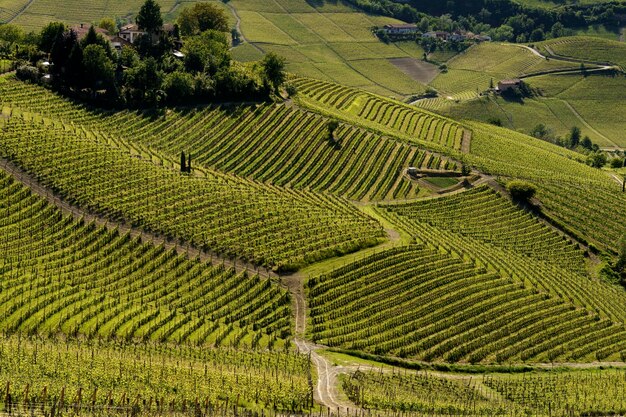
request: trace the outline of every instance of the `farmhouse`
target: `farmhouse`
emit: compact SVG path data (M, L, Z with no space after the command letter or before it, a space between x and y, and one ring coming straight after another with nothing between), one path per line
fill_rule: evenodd
M76 33L78 40L82 40L88 33L92 26L81 23L79 26L75 26L71 29ZM109 38L109 34L107 30L98 27L94 27L95 31L106 38Z
M443 31L429 31L431 32L427 32L422 35L422 38L426 38L439 39L446 41L450 37L450 33Z
M127 42L134 43L135 39L146 33L139 28L137 24L128 24L121 28L119 33L119 37L127 41Z
M498 83L498 88L497 86L498 91L503 92L505 92L514 88L519 88L521 85L522 81L519 79L506 79L508 80L503 80L499 82Z
M393 36L406 36L413 35L417 34L418 30L417 26L414 24L388 24L383 27L383 31L388 35Z

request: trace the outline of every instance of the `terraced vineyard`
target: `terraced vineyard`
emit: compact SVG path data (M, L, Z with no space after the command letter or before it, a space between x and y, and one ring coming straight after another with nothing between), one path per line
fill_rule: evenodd
M15 161L70 201L111 218L124 221L167 236L182 238L194 246L213 250L226 256L242 258L256 264L270 266L278 270L292 269L310 262L375 244L382 235L381 226L343 201L332 196L277 188L210 171L205 172L206 177L182 175L175 170L154 164L151 160L134 157L107 138L70 125L57 124L35 115L15 115L8 119L0 118L2 143L1 153Z
M483 92L489 88L492 79L495 85L499 80L533 74L568 69L576 69L578 64L544 59L525 48L511 44L484 43L474 46L463 53L456 56L447 62L448 71L439 75L430 85L445 95L451 95L456 98L461 98L458 94Z
M267 280L186 258L162 247L142 243L139 239L64 216L54 207L2 172L0 176L0 231L0 280L2 284L0 308L3 313L0 325L1 332L49 335L60 333L77 336L181 342L200 344L258 347L272 345L290 334L289 296Z
M67 0L61 3L50 0L34 0L24 12L23 14L11 21L11 23L20 25L28 30L38 30L51 21L61 21L75 25L81 23L88 23L100 20L105 17L114 18L118 17L122 18L137 12L143 2L139 0L124 1L118 0L113 0L103 4L92 2L85 2L77 0ZM168 14L173 8L176 3L175 0L158 0L164 14ZM9 0L14 3L18 0ZM28 3L24 1L20 3Z
M163 151L174 157L182 150L192 153L195 163L280 186L329 192L355 200L379 200L407 197L415 186L402 175L407 166L429 169L455 170L457 166L451 160L349 125L342 125L335 133L336 141L329 141L326 120L322 117L283 105L262 104L257 106L217 107L204 110L170 110L161 117L144 116L133 112L117 112L110 114L89 110L72 104L39 87L27 86L16 82L0 84L2 102L50 115L66 121L83 124L107 137L117 137Z
M582 238L588 240L602 248L607 248L616 252L626 218L626 195L621 192L621 185L606 173L600 170L591 168L582 163L582 155L509 130L472 122L467 124L473 129L472 150L471 163L482 171L493 175L527 179L538 185L538 197L550 216L556 219L567 229Z
M292 81L298 89L298 102L305 107L309 107L316 111L356 123L384 134L390 134L413 143L424 144L434 149L461 150L464 130L460 125L450 120L383 97L335 84L309 79L300 78Z
M435 198L404 205L385 206L385 209L397 215L410 218L411 222L424 223L439 228L443 228L497 247L559 266L584 275L586 270L582 251L564 236L554 232L538 221L533 215L512 206L509 200L502 197L486 185L446 198Z
M244 412L267 412L271 410L301 412L310 408L312 394L308 382L311 371L310 360L305 356L286 351L275 351L228 349L215 349L157 344L128 344L97 340L88 342L57 339L40 339L14 336L0 339L0 379L4 384L0 406L13 414L44 413L61 413L85 415L108 415L120 413L132 413L144 415L167 414L187 415L201 413L211 415L239 415ZM13 401L10 407L6 404L8 397Z
M364 408L378 410L412 412L424 415L443 415L450 414L479 416L484 415L516 415L521 412L522 408L503 400L496 398L483 386L478 378L468 378L457 376L449 377L426 373L416 373L393 369L389 372L359 371L343 378L342 384L345 392L354 403Z
M537 44L536 47L547 55L556 55L576 59L590 61L596 61L599 63L609 63L617 65L626 70L626 45L621 42L595 37L573 36L547 40Z
M391 222L410 232L420 245L385 251L309 281L311 336L323 344L416 358L424 360L467 361L545 361L619 358L626 347L625 311L626 296L622 290L600 281L592 281L583 273L582 254L556 233L524 215L486 189L469 192L467 202L463 195L420 202L383 205L381 209ZM474 215L483 209L486 215L467 219L469 212ZM521 240L504 230L520 231ZM550 253L567 255L552 260Z
M626 377L625 370L591 371L575 371L537 374L509 375L498 374L473 377L422 372L417 373L394 369L389 372L359 371L344 379L343 386L352 401L369 409L410 412L434 415L452 413L459 415L509 415L513 416L534 415L540 416L561 415L572 415L579 416L596 414L611 415L622 415L626 409L623 385Z

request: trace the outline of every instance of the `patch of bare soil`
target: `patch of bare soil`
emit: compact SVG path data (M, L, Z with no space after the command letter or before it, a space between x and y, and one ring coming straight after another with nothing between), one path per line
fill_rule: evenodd
M435 65L416 58L391 58L389 62L413 79L423 84L429 84L439 73L439 68Z

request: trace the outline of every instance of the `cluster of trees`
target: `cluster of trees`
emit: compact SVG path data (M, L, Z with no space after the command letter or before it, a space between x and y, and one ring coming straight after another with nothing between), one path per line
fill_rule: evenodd
M434 0L348 0L354 5L369 12L394 17L409 22L416 23L422 32L431 30L454 31L462 30L487 34L497 41L524 42L535 42L550 38L566 36L573 33L572 29L597 24L603 24L614 27L620 26L621 20L626 13L626 4L607 3L590 6L580 5L564 5L554 9L526 6L512 0L450 0L446 1Z
M125 46L119 50L113 49L108 39L100 34L92 26L84 39L79 39L76 32L62 23L50 23L32 39L38 51L27 56L32 66L22 68L18 75L29 80L36 78L33 64L45 57L50 57L48 70L52 86L66 94L103 103L131 107L156 107L163 104L233 100L264 100L279 89L285 79L285 60L274 54L268 54L261 63L244 64L231 60L228 21L221 8L209 3L197 3L181 12L176 25L170 30L164 29L159 5L153 0L146 0L136 18L137 25L144 33L135 40L132 46ZM110 18L100 22L113 35L120 28ZM40 67L38 72L43 73L45 69Z
M544 124L540 122L531 130L530 135L532 136L578 152L587 155L587 164L596 168L602 168L607 164L608 160L607 154L600 150L599 146L593 142L586 134L583 138L580 127L573 126L565 137L556 136L552 130ZM622 167L624 163L624 158L616 157L610 161L612 167Z

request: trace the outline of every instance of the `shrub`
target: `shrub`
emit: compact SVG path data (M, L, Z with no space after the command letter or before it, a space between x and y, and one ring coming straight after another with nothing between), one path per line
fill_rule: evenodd
M524 181L518 180L514 180L507 183L507 189L513 199L517 201L526 202L530 200L536 193L537 190L535 185Z
M28 66L20 66L16 71L16 77L23 81L28 81L36 84L39 80L39 73L38 69L32 66Z

